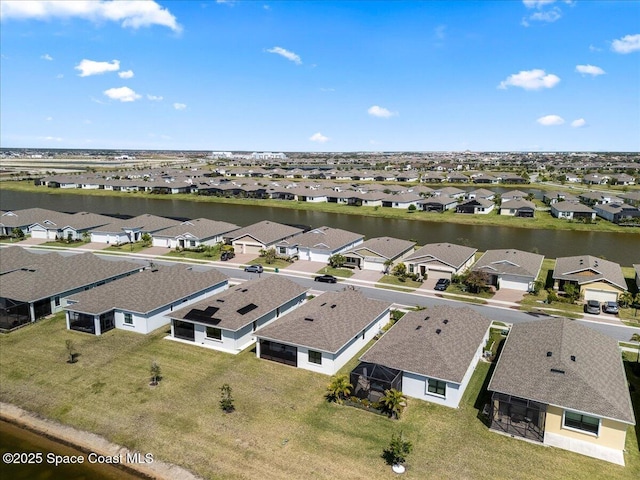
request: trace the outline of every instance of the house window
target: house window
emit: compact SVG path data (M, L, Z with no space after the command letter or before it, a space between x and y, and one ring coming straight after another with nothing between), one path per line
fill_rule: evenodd
M60 298L61 297L57 296L55 297L54 298L54 303L56 307L59 307L61 302L60 303Z
M434 379L428 379L428 385L427 392L430 394L436 395L444 397L446 396L446 382Z
M221 341L222 339L222 332L220 328L212 327L206 327L206 338Z
M286 247L278 247L278 253L283 255L286 254Z
M124 324L127 325L133 325L132 313L124 313Z
M309 358L309 362L312 363L320 365L322 364L322 356L321 352L320 352L309 350L308 354Z
M598 418L571 412L565 411L563 422L563 426L588 432L593 434L598 435L599 431L600 421Z

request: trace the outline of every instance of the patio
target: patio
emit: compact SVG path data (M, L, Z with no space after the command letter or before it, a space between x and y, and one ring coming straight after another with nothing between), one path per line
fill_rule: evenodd
M373 363L362 362L350 372L350 382L353 386L352 395L362 399L366 398L373 403L378 402L384 395L385 390L394 389L402 391L402 372L397 370Z
M543 442L544 438L544 427L546 415L546 405L520 398L493 392L488 414L489 418L490 428L495 431L537 442Z

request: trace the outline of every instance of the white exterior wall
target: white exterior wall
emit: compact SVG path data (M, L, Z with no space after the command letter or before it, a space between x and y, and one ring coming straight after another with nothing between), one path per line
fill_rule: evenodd
M53 231L53 237L52 239L49 235L49 230L46 229L38 225L34 226L32 226L30 231L31 235L32 238L45 239L51 239L55 240L55 231Z
M364 339L361 331L340 350L335 355L327 352L322 352L322 365L317 365L308 361L308 351L315 349L301 346L297 346L297 356L298 368L301 368L329 375L334 375L366 345L389 321L390 315L389 308L367 326L364 331Z
M155 235L152 239L152 246L156 247L175 248L175 246L172 246L172 239L167 237L155 237Z
M128 243L128 236L124 233L113 233L97 232L99 233L91 232L91 242L110 244L114 245L124 243Z
M535 279L524 277L512 275L501 275L498 279L498 284L500 288L517 290L526 292L532 290Z

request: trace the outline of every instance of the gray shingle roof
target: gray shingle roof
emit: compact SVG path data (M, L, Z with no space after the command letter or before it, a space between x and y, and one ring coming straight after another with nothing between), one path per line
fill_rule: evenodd
M345 253L344 255L355 255L366 256L366 250L373 252L387 259L393 259L401 255L414 247L415 242L389 237L378 237L367 240L355 248Z
M25 264L26 269L16 270L4 274L0 283L0 297L10 298L19 301L30 302L60 294L121 275L140 271L140 265L124 261L118 261L104 260L90 253L78 254L67 256L53 253L46 255L34 255L32 261ZM0 264L4 264L5 256L14 254L12 249L0 249Z
M557 258L553 274L554 279L574 281L580 285L597 281L604 280L626 291L626 281L620 265L614 262L587 255L580 256L564 257Z
M339 292L327 292L306 303L299 308L261 329L257 333L258 337L282 343L308 347L314 350L336 353L353 338L359 334L377 318L392 306L387 302L366 298L362 293L356 290L346 290Z
M225 281L229 277L214 269L210 269L206 271L198 271L183 265L159 266L153 269L147 269L139 274L121 279L72 296L68 299L79 302L66 308L68 310L91 314L100 314L116 308L124 310L146 314L154 310L178 301Z
M609 418L632 424L635 422L620 351L616 340L568 319L552 318L518 324L513 326L504 346L488 388L490 390L565 408Z
M502 275L506 274L523 276L536 278L540 271L544 257L543 255L522 251L515 249L498 249L496 250L487 250L473 267L472 271L482 271L496 275Z
M460 245L443 242L430 244L425 245L416 251L405 260L408 262L423 262L436 261L458 269L468 261L470 257L476 253L477 249Z
M302 247L327 250L332 251L350 244L360 239L363 239L364 235L340 229L323 226L298 235L288 240L284 240L281 244L293 244Z
M481 344L492 321L467 307L457 308L442 305L425 310L408 312L375 344L361 357L362 361L383 365L387 367L460 384L466 372Z
M232 331L236 331L258 319L267 313L276 309L306 292L306 288L283 277L275 276L269 276L264 278L255 279L230 288L225 291L184 308L175 311L169 315L172 319L185 320L193 309L203 311L208 308L213 311L210 315L210 320L205 320L198 322L205 324ZM254 309L243 315L237 311L251 304L256 305Z
M265 245L270 245L284 239L303 232L303 230L298 228L270 221L262 221L257 223L244 227L234 232L232 240L238 239L248 235Z
M569 201L562 201L551 205L551 209L556 211L563 212L577 212L592 213L595 211L587 206L582 204Z
M53 220L67 214L41 208L29 208L4 212L0 217L0 226L13 227L24 227L48 220Z
M160 230L154 233L154 237L162 237L175 238L184 235L189 234L198 239L206 239L225 234L234 230L240 229L237 225L226 222L212 220L204 218L199 218L192 220L186 221L178 225Z

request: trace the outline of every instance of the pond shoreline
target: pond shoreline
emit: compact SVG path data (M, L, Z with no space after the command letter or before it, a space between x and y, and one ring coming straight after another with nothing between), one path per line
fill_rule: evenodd
M115 444L100 436L91 432L79 430L73 427L62 424L8 403L0 402L0 420L43 437L61 445L75 449L86 454L92 453L111 457L119 455L124 459L127 455L136 453L120 445ZM150 479L195 480L200 479L184 468L154 459L152 463L140 464L125 463L113 464L112 466L141 478Z

